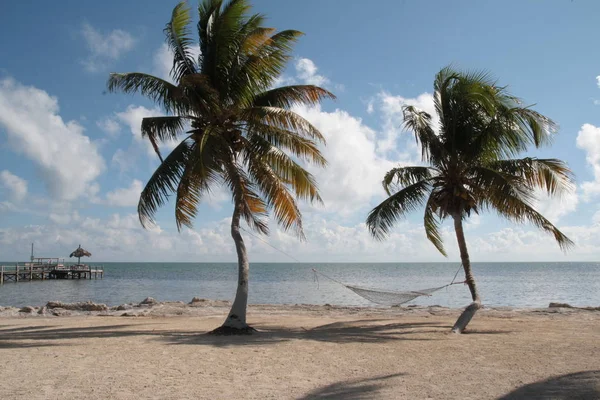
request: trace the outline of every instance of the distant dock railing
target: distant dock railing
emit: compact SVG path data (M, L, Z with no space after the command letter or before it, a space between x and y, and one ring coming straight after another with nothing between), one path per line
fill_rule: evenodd
M18 264L14 265L4 265L0 266L0 285L10 281L17 283L17 282L38 280L71 279L103 279L104 271L104 266L92 266L80 264L73 265L53 264L29 264L21 265Z

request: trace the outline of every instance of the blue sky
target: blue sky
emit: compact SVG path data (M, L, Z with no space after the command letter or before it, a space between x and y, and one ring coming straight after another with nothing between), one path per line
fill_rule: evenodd
M443 66L452 64L461 69L488 69L502 84L561 126L553 146L528 154L543 157L557 157L566 160L577 176L576 191L561 199L541 199L536 206L560 226L578 245L572 252L563 255L549 237L528 227L508 224L487 213L472 219L467 226L467 238L474 261L531 260L599 260L596 244L600 228L600 86L600 52L596 51L598 1L380 1L369 4L362 1L254 1L254 10L268 15L270 25L279 29L295 28L305 33L281 82L317 83L333 91L339 98L314 109L296 109L314 123L329 140L324 152L331 162L327 171L315 171L326 203L324 207L302 206L308 243L302 243L273 227L269 242L303 261L444 261L425 238L419 212L400 224L387 241L379 244L370 238L362 225L367 212L384 197L379 183L385 171L394 165L419 163L418 151L410 134L401 130L400 106L413 104L430 111L433 76ZM170 204L158 214L158 227L144 231L136 220L136 197L158 162L138 133L142 117L161 114L159 109L142 97L104 93L108 72L143 71L166 77L170 63L162 31L176 2L116 1L95 2L63 1L58 3L22 1L3 4L0 36L7 39L0 46L0 260L26 259L30 243L35 241L40 254L64 256L81 243L92 251L95 260L196 261L235 261L228 230L230 203L227 193L219 187L202 208L194 229L177 233ZM247 237L252 261L292 261L253 237ZM444 234L451 260L458 259L451 227L445 226Z

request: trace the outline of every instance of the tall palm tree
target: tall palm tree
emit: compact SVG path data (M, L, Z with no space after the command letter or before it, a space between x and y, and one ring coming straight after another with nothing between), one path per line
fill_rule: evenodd
M174 56L171 74L174 84L154 76L142 73L112 73L108 81L108 89L113 92L140 93L162 106L168 116L143 118L141 134L149 139L161 162L141 193L138 210L141 223L145 226L152 222L156 211L173 194L175 198L175 217L178 230L185 226L191 227L202 199L215 186L225 184L231 192L233 203L231 230L237 253L239 270L237 292L230 312L223 325L215 333L248 333L254 331L246 322L249 269L248 256L240 230L240 219L244 219L250 228L263 234L268 234L267 218L271 210L279 225L304 239L301 216L296 199L321 202L314 178L297 162L304 161L325 167L326 161L317 146L325 141L321 133L306 120L291 110L294 104L317 104L324 98L335 98L328 90L311 85L298 85L273 88L287 63L294 43L303 33L293 30L276 31L263 25L265 16L258 14L249 15L250 6L247 0L205 0L198 7L199 58L195 59L190 31L191 18L188 6L183 1L174 8L171 19L164 30L166 41ZM159 143L176 139L179 143L163 160Z
M388 197L369 213L366 223L375 239L383 239L398 219L424 205L424 224L426 235L439 252L446 256L439 228L444 219L452 218L465 276L473 301L460 316L453 328L454 332L461 333L481 306L481 299L473 276L462 223L472 212L495 211L501 216L515 222L529 222L552 235L564 251L574 243L533 207L537 189L542 189L551 196L558 195L572 188L572 173L564 162L557 159L515 158L531 145L538 147L549 144L555 129L554 122L528 107L522 106L521 100L507 92L506 87L500 87L485 73L463 73L446 66L437 74L434 84L434 103L440 126L433 126L431 115L412 106L403 106L404 125L412 131L421 147L424 166L400 167L389 170L382 182Z

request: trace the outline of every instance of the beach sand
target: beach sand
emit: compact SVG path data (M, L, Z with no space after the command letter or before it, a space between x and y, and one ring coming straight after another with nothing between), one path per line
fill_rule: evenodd
M474 319L467 334L453 335L449 331L459 311L440 308L377 309L316 306L250 306L249 321L262 332L244 337L215 337L202 334L219 326L228 311L226 304L208 303L194 307L178 303L141 307L135 316L120 316L124 311L54 317L17 315L0 318L0 399L381 399L565 399L569 398L600 399L600 312L567 309L513 310L482 310Z

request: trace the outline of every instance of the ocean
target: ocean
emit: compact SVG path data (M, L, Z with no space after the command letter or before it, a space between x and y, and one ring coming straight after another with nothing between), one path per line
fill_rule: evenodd
M40 306L51 300L67 302L90 301L114 305L140 301L149 296L161 301L190 301L193 296L210 299L233 300L236 288L237 265L233 263L102 263L105 269L104 280L61 280L6 283L0 287L0 306ZM417 291L450 283L458 267L458 263L253 263L250 268L250 304L325 304L355 306L377 306L344 287L321 276L316 282L312 268L347 284L393 291ZM547 307L550 302L565 302L575 306L600 306L600 263L541 263L473 263L473 270L484 304L488 306L533 307ZM429 297L421 297L408 304L462 307L470 302L469 289L461 284L442 289ZM456 280L461 281L464 275L461 270ZM8 265L15 264L5 262L0 264Z

